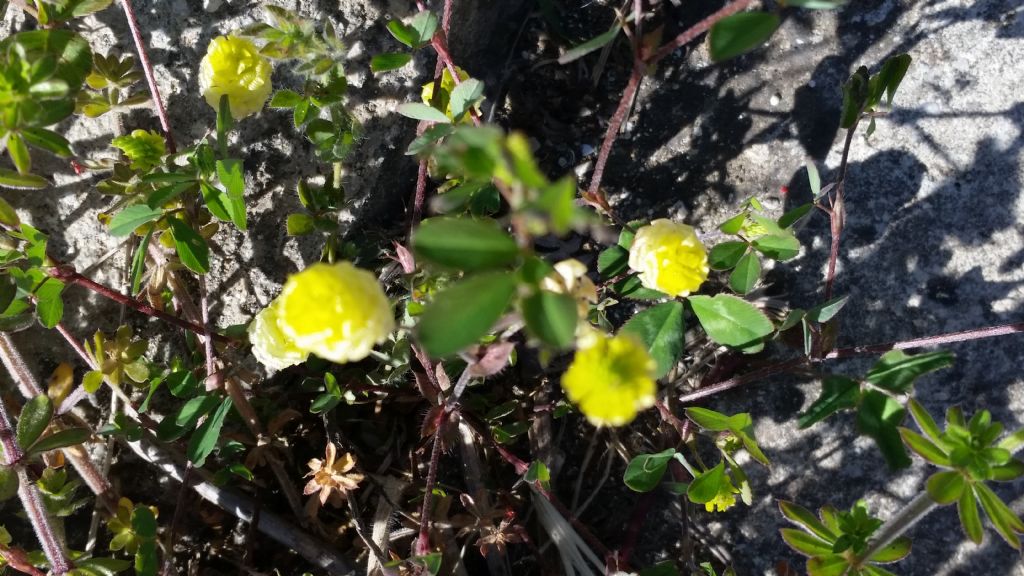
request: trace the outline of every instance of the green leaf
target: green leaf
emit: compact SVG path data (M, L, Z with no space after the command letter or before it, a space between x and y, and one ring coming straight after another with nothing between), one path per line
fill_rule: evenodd
M217 142L220 150L224 153L227 151L228 141L227 137L234 124L234 119L231 113L230 100L228 94L222 94L220 97L217 110L216 123Z
M422 103L413 102L400 105L397 109L398 113L404 116L417 120L441 123L450 123L451 119L443 112L437 109Z
M311 234L315 231L315 221L313 217L307 214L301 213L294 213L288 215L286 222L286 230L288 236L299 236Z
M20 224L20 219L15 209L4 199L0 197L0 222L14 228L18 227ZM1 311L4 308L0 308Z
M558 63L564 65L576 60L590 53L602 48L614 40L622 29L622 24L620 19L616 18L616 20L608 30L598 36L591 39L568 50L558 58Z
M501 228L496 221L489 219L479 219L448 217L438 217L423 221L413 235L413 249L419 257L443 266L470 271L491 269L505 267L515 262L519 255L519 249L514 239Z
M224 187L229 201L224 204L232 223L241 230L246 230L246 213L244 199L245 184L242 161L237 159L230 159L226 160L218 160L216 164L218 179Z
M862 400L857 415L857 421L861 432L873 438L880 449L889 467L895 470L909 466L911 462L902 443L897 427L904 420L906 411L900 404L890 397L876 390L870 390L863 394Z
M951 466L950 459L942 449L926 438L907 428L900 427L899 431L904 443L916 453L933 464L947 467Z
M370 67L374 74L394 70L402 67L409 63L412 59L412 55L407 53L384 53L373 56L371 60Z
M44 178L40 176L32 174L21 174L11 170L0 168L0 186L18 190L38 190L45 189L50 183Z
M976 495L992 524L1007 543L1015 549L1020 549L1021 544L1017 533L1024 533L1024 524L1010 508L989 488L985 484L978 482L973 485Z
M845 296L835 298L818 306L813 307L807 311L805 316L808 320L820 323L826 323L834 317L844 307L848 300L849 296Z
M449 104L452 116L457 120L472 109L483 97L484 87L484 83L473 78L469 78L460 82L451 92Z
M684 338L683 305L677 301L671 301L654 306L636 314L622 326L621 331L636 335L647 349L657 364L656 378L662 378L676 365L683 350Z
M37 300L36 305L36 314L41 325L46 328L51 329L55 327L62 320L64 309L64 303L59 293L45 298L40 296ZM56 283L63 287L63 284L51 278L47 280L45 284Z
M800 248L799 241L791 234L770 234L755 239L752 243L753 247L769 258L779 261L789 260L799 254Z
M159 219L163 214L162 208L153 208L144 204L135 204L125 208L111 219L108 225L111 235L116 236L127 236L140 226Z
M209 269L209 249L206 241L187 224L178 218L169 218L168 221L179 258L186 267L197 274L205 274Z
M690 407L685 409L686 416L703 429L717 432L722 431L729 430L732 426L730 418L724 414L709 409L698 407Z
M533 461L529 466L524 476L524 480L529 483L536 483L546 490L550 488L550 473L547 467L540 461Z
M771 321L759 310L751 304L735 296L719 294L714 297L704 296L690 296L688 299L701 324L711 339L720 344L743 349L751 347L759 343L761 339L773 332L774 327Z
M814 535L830 544L835 541L836 535L826 526L809 510L795 503L783 500L779 500L779 507L784 517L814 534Z
M18 172L23 175L28 174L31 170L31 157L28 149L22 137L17 133L9 133L7 141L7 151Z
M225 419L232 406L231 399L226 397L215 412L200 426L190 439L186 455L195 467L202 467L205 463L206 459L212 452L216 445Z
M13 278L5 273L0 276L0 313L7 310L17 295L18 290L17 285Z
M843 101L840 126L845 129L851 129L858 121L867 103L869 96L869 81L867 69L862 66L857 70L843 86Z
M911 398L908 402L908 406L912 416L918 426L931 441L937 443L941 443L942 432L934 420L925 408L915 399Z
M69 142L61 135L53 131L41 128L23 128L20 133L26 142L38 148L46 150L60 157L68 157L72 155Z
M140 293L142 280L145 270L145 265L148 246L154 232L154 229L149 230L135 250L133 255L130 273L130 294L134 296Z
M17 424L16 440L19 446L24 450L32 446L39 438L48 426L53 415L53 403L47 395L43 394L29 400L24 406Z
M823 555L810 558L807 562L806 567L809 576L843 576L849 573L849 561L844 555Z
M720 231L729 235L734 235L741 231L747 219L747 213L744 212L732 217L719 226Z
M973 486L968 486L962 493L958 502L958 513L964 533L970 540L976 544L980 544L983 539L983 529L975 497Z
M98 370L87 371L83 378L83 387L87 393L92 394L98 391L104 380L104 373Z
M490 272L463 279L438 293L422 314L417 330L419 338L427 352L434 357L444 357L455 353L476 342L487 333L507 309L517 289L517 281L514 275L504 272Z
M561 349L567 348L573 343L578 320L578 313L576 300L570 295L560 294L545 290L540 290L522 300L522 311L526 326L530 333L546 344Z
M719 492L721 484L727 480L723 461L713 468L704 472L699 474L690 484L687 493L688 498L693 502L697 504L704 504L713 500Z
M954 359L952 354L945 352L924 353L916 355L909 355L900 350L893 350L883 355L879 361L870 369L865 378L870 383L880 388L897 393L905 393L909 391L917 378L927 373L951 366Z
M136 506L131 515L132 532L141 541L135 556L135 568L137 576L155 576L159 566L156 551L157 524L155 516L150 508L146 506Z
M14 467L10 466L0 465L0 503L12 498L17 494L19 483L16 472ZM4 534L0 525L0 535ZM1 538L0 544L5 544Z
M597 264L597 268L599 273L603 279L613 278L628 271L628 265L629 251L618 245L613 245L599 253Z
M941 505L947 505L959 500L965 489L966 485L965 479L960 472L951 470L938 471L929 477L926 484L927 494L937 503Z
M276 109L292 109L302 101L303 99L301 95L291 90L283 89L276 92L270 100L269 107Z
M887 546L881 549L869 559L871 562L882 563L890 563L898 561L904 558L910 553L912 546L912 542L910 538L904 537L899 537Z
M669 297L661 292L644 287L641 281L637 276L633 275L616 282L612 285L612 289L616 294L636 300L661 300Z
M887 59L878 75L878 86L880 90L884 88L887 98L887 105L891 105L895 94L911 63L913 58L908 54L901 54ZM881 94L877 94L875 98L880 98Z
M809 185L812 193L812 197L817 198L821 192L821 182L820 175L813 161L809 161L804 164L808 175Z
M649 492L657 487L665 473L669 462L676 453L675 449L671 448L655 454L642 454L635 457L628 463L623 479L626 486L637 492Z
M438 25L438 19L432 12L426 11L421 11L415 15L410 22L409 27L416 35L415 47L424 45L430 42L436 32Z
M28 451L38 454L57 449L80 444L88 440L91 436L91 431L85 428L68 428L46 436L38 440Z
M70 573L76 576L113 576L130 568L132 564L125 560L110 558L90 558L85 560L77 560L75 563L75 569Z
M783 540L792 548L802 554L809 556L819 556L832 554L832 544L824 541L814 535L808 533L800 530L789 528L783 528L780 530Z
M777 222L780 227L784 229L789 229L795 224L809 213L814 207L814 203L806 203L790 210L781 216Z
M798 424L800 428L807 428L835 413L843 409L855 407L860 399L860 383L845 376L829 375L823 378L821 396L799 417Z
M763 12L744 12L729 16L720 20L712 26L709 36L709 46L712 59L718 61L729 59L750 51L767 41L779 25L779 17L775 14Z
M712 269L719 270L727 270L735 267L747 251L748 243L741 241L729 241L717 244L711 250L709 254L709 265Z
M1009 482L1015 480L1024 474L1024 463L1016 459L1012 459L1004 464L991 467L991 480L998 482Z
M756 254L752 252L748 252L740 259L735 268L730 275L729 282L731 288L736 292L740 294L746 294L752 290L760 278L761 272L761 267L760 260Z
M409 26L398 20L392 20L387 23L386 27L395 39L408 47L413 48L418 44L418 36L416 31Z

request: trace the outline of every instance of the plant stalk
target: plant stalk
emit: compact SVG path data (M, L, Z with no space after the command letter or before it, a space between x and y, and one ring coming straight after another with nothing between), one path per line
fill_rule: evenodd
M870 561L870 558L889 545L898 538L918 521L939 506L927 493L923 492L916 497L881 527L864 552L858 556L854 564L858 566Z

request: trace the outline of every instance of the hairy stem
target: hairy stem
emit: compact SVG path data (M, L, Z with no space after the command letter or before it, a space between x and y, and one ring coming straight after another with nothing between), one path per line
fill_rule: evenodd
M125 305L130 308L145 315L160 319L176 326L203 336L207 336L223 343L237 343L237 340L212 331L205 327L155 308L143 302L94 281L66 266L55 266L47 270L52 277L70 284L76 284L113 301Z
M828 301L832 299L836 268L839 255L840 240L845 221L845 204L844 193L848 162L848 158L854 134L857 127L857 123L848 128L843 150L838 179L835 188L834 200L829 211L830 223L831 242L825 293L825 300Z
M923 492L916 497L881 527L864 552L858 556L855 565L860 566L867 562L880 551L891 544L918 521L939 506L927 493Z
M717 21L741 11L751 4L754 0L735 0L678 35L674 39L663 45L656 51L645 59L646 64L653 65L668 56L677 49L690 42L711 28Z
M125 15L148 86L164 137L168 153L176 153L176 146L167 113L162 101L152 66L147 53L145 42L142 36L131 0L121 0L122 5Z
M881 354L893 350L901 350L963 342L1024 332L1024 322L1020 322L948 333L920 338L879 344L867 345L835 349L824 356L825 360L838 359L869 355ZM758 381L772 375L789 371L810 365L810 360L804 357L799 357L771 365L703 387L693 392L680 396L679 401L683 403L692 403L728 390Z

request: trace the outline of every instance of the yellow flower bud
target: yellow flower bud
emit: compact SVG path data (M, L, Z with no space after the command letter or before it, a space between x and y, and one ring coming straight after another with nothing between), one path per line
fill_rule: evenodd
M207 101L214 109L218 109L221 96L227 94L232 115L237 121L260 110L272 91L271 79L272 67L269 61L260 54L256 46L249 40L231 35L214 38L210 43L207 52L200 65L199 76L200 91Z
M283 333L280 326L279 306L277 300L256 316L249 326L248 333L254 355L261 364L273 370L280 370L304 362L308 357L309 353L298 348Z
M628 263L630 268L639 273L639 278L644 287L665 293L671 296L686 296L697 290L707 278L709 270L706 250L692 227L665 219L659 219L646 226L640 228L636 233L630 251Z
M288 338L297 349L309 352L328 360L339 363L361 360L369 355L374 346L384 341L395 328L394 316L387 297L373 274L358 268L347 262L340 262L332 265L321 263L315 264L288 279L278 299L279 325L284 336Z
M633 420L638 412L654 404L656 391L655 374L656 364L642 344L631 335L622 334L612 337L597 333L588 338L587 347L578 350L572 362L562 378L561 384L569 399L578 405L581 411L592 424L599 425L621 426Z

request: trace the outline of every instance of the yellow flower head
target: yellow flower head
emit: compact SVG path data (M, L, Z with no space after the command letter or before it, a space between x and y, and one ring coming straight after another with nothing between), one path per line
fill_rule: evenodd
M357 268L347 261L334 264L317 263L289 278L278 298L279 325L284 336L291 340L295 347L334 362L341 363L360 360L368 356L375 345L384 341L395 327L393 313L386 295L373 274Z
M254 355L261 364L273 370L280 370L303 362L308 358L309 352L300 349L290 340L283 333L280 325L279 302L275 301L257 315L248 327L248 333Z
M631 269L638 272L642 284L647 288L660 291L673 296L686 296L697 290L707 278L709 270L706 250L692 227L665 219L658 219L637 231L631 248L628 263Z
M642 344L631 335L623 334L611 337L602 334L589 338L588 346L578 350L571 364L561 379L562 386L570 400L577 404L584 415L595 425L621 426L633 420L638 411L654 405L656 391L655 376L656 364Z
M207 53L201 62L199 74L200 91L210 105L217 110L222 95L227 95L232 116L237 120L258 112L271 93L272 88L271 81L272 66L251 41L231 35L216 37L209 45Z
M735 494L740 492L734 486L727 474L719 485L719 490L713 499L705 503L705 509L709 512L722 512L727 510L736 504Z
M449 70L445 68L442 73L440 84L440 92L436 103L436 107L441 110L450 118L454 119L450 105L450 96L456 85L453 77ZM434 98L434 90L435 82L432 80L422 85L421 96L423 103L429 106L435 105L432 101ZM460 82L470 79L469 74L459 67L456 68ZM468 121L469 115L467 114L461 121Z

